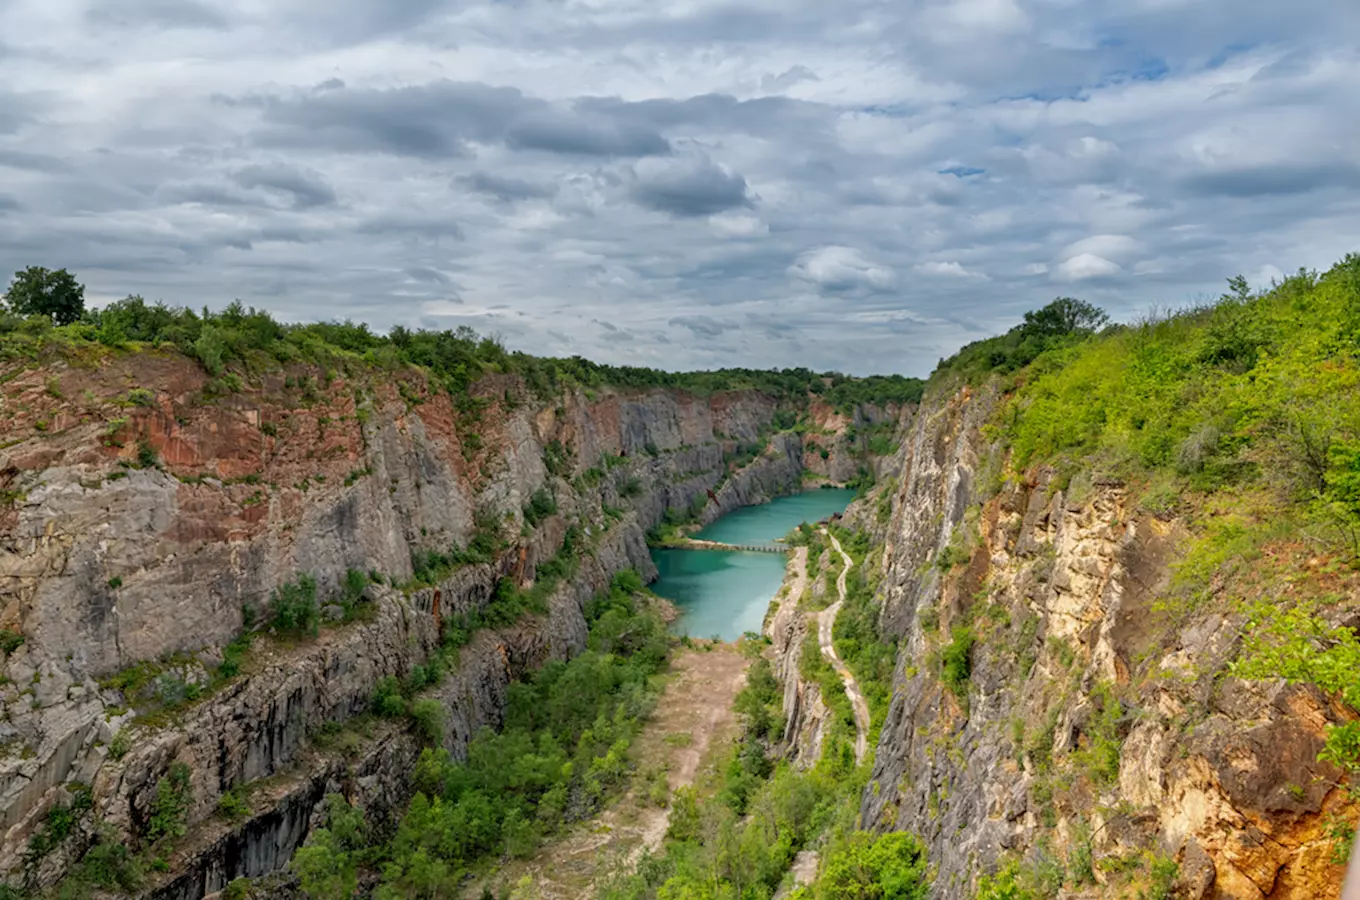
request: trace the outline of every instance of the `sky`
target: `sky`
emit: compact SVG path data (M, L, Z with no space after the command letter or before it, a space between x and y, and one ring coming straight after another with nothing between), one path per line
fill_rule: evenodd
M474 328L528 352L675 369L751 366L923 375L962 344L1003 331L1057 295L1089 299L1122 320L1215 298L1238 272L1260 286L1302 267L1323 269L1360 247L1360 3L1346 0L492 0L0 0L0 273L31 265L71 268L95 306L130 294L196 308L239 300L290 321L355 318L377 327Z

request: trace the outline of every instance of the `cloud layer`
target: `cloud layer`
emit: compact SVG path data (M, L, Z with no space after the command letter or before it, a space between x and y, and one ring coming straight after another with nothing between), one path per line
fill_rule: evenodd
M98 302L131 293L197 307L240 299L291 319L354 317L380 326L474 327L529 351L672 368L751 365L924 373L961 343L1002 330L1057 294L1084 296L1121 317L1213 296L1231 273L1263 280L1300 267L1324 267L1360 244L1360 6L1328 0L1275 4L1214 0L851 0L837 5L803 0L606 0L585 5L539 0L339 0L322 6L303 0L11 0L0 8L0 273L32 264L72 267Z

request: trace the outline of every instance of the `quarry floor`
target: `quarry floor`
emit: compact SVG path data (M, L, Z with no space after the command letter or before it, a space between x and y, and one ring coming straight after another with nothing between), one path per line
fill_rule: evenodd
M496 897L528 878L540 900L575 900L591 896L594 887L615 872L630 871L646 849L658 849L667 831L670 809L651 796L654 772L664 771L670 792L713 778L740 730L732 703L745 683L748 661L733 643L695 642L693 647L680 646L674 651L658 705L630 750L637 767L626 791L599 814L549 841L527 860L509 860L493 872L470 881L461 896L478 899L488 886Z

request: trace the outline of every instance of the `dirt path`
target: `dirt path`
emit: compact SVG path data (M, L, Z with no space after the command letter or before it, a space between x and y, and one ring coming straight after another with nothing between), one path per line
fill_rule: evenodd
M714 644L711 649L678 649L672 659L670 677L654 712L630 751L639 768L628 790L601 813L546 844L530 859L509 861L488 877L475 879L461 894L466 898L479 898L485 885L496 894L528 875L544 900L571 900L592 896L597 879L621 867L631 868L646 849L658 849L668 829L670 808L656 805L648 796L649 773L664 769L670 791L693 784L714 768L740 729L732 703L745 682L748 662L733 644Z
M829 660L839 673L851 702L857 731L855 752L857 764L862 762L867 752L870 715L867 702L853 674L848 667L838 656L834 648L833 635L834 621L847 597L846 579L853 564L852 559L842 548L835 536L824 530L823 534L827 535L835 549L842 557L844 565L837 580L838 600L819 614L819 642L822 653Z

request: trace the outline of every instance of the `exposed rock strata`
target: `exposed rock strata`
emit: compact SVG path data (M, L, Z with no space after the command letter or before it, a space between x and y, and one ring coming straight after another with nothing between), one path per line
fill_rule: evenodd
M1026 483L1001 483L998 456L980 429L998 404L994 391L931 397L915 414L901 452L887 521L875 513L877 495L855 505L848 517L884 540L881 624L900 639L898 669L861 815L869 827L911 830L925 838L934 872L933 898L970 898L977 878L1006 854L1032 855L1041 842L1060 859L1088 832L1097 860L1161 853L1179 863L1178 896L1194 898L1327 898L1339 894L1340 870L1329 863L1330 842L1322 834L1324 815L1342 803L1335 769L1316 761L1325 726L1342 714L1313 689L1246 684L1220 674L1239 646L1242 620L1208 609L1169 632L1159 630L1155 601L1165 593L1181 535L1179 522L1163 521L1131 505L1121 483L1081 472L1066 490L1045 470ZM1087 748L1101 685L1114 685L1128 698L1116 781L1106 784L1082 776L1049 784L1035 760L1035 735L1051 728L1052 758L1060 763ZM979 622L966 703L942 686L936 660L953 627L967 617ZM966 552L965 561L944 571L933 562L949 546ZM1100 883L1078 896L1106 896ZM1097 865L1098 881L1111 878Z
M77 782L91 786L94 808L82 831L28 870L28 878L50 884L77 858L95 820L134 848L146 826L158 781L178 761L191 768L190 831L152 895L193 900L239 876L259 876L282 865L307 833L323 794L338 789L378 812L400 807L417 744L399 728L382 724L340 758L318 747L313 736L364 711L380 678L406 675L438 646L440 619L488 604L500 577L531 584L537 566L557 554L570 518L590 523L591 554L550 599L550 613L475 638L445 682L429 690L447 709L444 744L458 754L479 727L499 724L508 684L529 668L579 650L585 641L584 603L622 568L653 574L643 535L668 513L703 506L702 520L800 488L806 453L800 435L774 433L762 457L731 472L723 454L770 433L775 401L752 392L697 397L679 392L568 394L552 405L538 405L513 378L490 377L478 386L486 408L470 416L409 371L388 379L359 374L327 381L303 366L264 375L240 392L212 398L203 371L182 356L148 353L106 358L94 372L65 368L9 371L3 397L23 438L0 451L3 486L13 501L0 510L0 625L25 639L5 660L3 739L9 752L0 762L0 868L17 873L27 839ZM366 620L324 629L316 640L289 643L261 636L243 675L174 713L143 723L108 678L150 660L188 682L206 683L223 647L243 631L245 607L263 608L276 588L310 572L323 598L335 595L349 569L381 573L384 583L365 588ZM481 510L512 543L493 563L459 568L433 587L404 592L388 586L411 578L413 551L467 545ZM214 812L223 791L248 785L252 816L230 825ZM559 512L529 529L521 511L541 487L554 492ZM116 760L109 747L120 730L133 739ZM137 385L147 385L152 401L126 399ZM159 465L138 468L148 453Z

